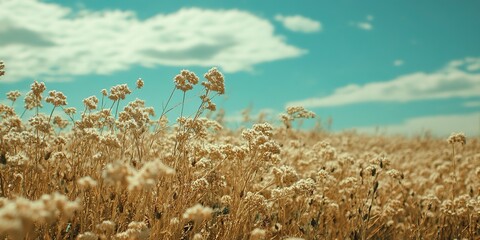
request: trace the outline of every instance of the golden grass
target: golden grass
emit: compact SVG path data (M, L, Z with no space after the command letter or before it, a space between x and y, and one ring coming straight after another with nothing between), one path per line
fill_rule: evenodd
M25 110L35 114L24 123L11 106L0 105L0 237L12 239L385 239L476 239L480 237L479 219L480 207L480 144L477 139L466 140L464 134L454 134L448 140L425 136L410 138L360 135L353 132L333 133L316 130L294 130L291 123L315 115L301 107L289 108L280 118L284 125L275 127L268 123L258 123L246 129L232 130L221 128L222 116L216 121L202 117L204 110L215 111L214 97L225 92L223 76L214 68L205 75L206 80L199 86L199 78L193 73L184 70L174 78L175 87L167 102L168 106L174 92L182 93L181 114L174 124L169 124L165 115L171 109L166 107L154 118L154 110L138 99L119 109L120 101L132 92L126 84L112 87L111 91L102 90L101 99L91 96L84 100L85 110L79 114L75 109L66 107L66 96L53 90L45 100L52 108L50 115L44 115L38 110L43 104L44 84L35 82L25 98ZM197 87L202 88L198 110L190 117L184 117L185 94ZM18 92L10 92L7 97L14 104L19 97ZM53 115L55 109L64 109L64 116ZM138 80L137 89L144 86L143 80Z

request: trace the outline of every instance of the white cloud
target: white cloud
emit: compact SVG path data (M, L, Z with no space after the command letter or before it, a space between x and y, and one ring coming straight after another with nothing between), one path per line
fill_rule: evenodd
M330 95L323 97L315 97L287 103L288 106L303 106L308 108L336 106L368 102L404 102L427 99L442 99L456 97L461 97L465 98L469 97L480 96L480 73L469 71L475 61L464 59L450 62L447 66L434 73L416 72L398 77L389 81L373 82L362 85L352 84L337 89Z
M373 25L371 23L367 22L360 22L356 23L356 26L359 28L363 30L369 31L373 29Z
M115 10L94 11L84 10L76 12L69 8L54 4L28 0L0 1L0 52L6 64L7 73L2 81L16 81L21 79L36 78L59 80L77 75L96 74L109 74L125 70L136 65L151 67L161 65L186 67L191 66L201 66L205 67L218 66L225 72L249 71L255 64L300 56L307 51L287 44L282 36L275 35L273 26L271 22L245 11L235 10L211 10L195 8L187 8L168 14L159 14L147 19L139 19L133 11Z
M372 23L374 19L374 16L372 15L367 15L366 17L366 21L352 22L350 22L350 25L354 26L362 30L369 31L373 29L373 25Z
M393 65L399 67L397 66L402 66L404 63L404 61L400 59L398 59L394 61L393 64Z
M396 134L405 134L409 135L423 133L421 132L429 131L438 136L447 136L454 132L464 132L467 137L479 136L480 132L480 113L472 113L468 114L448 115L427 116L411 118L399 124L376 126L358 127L352 128L359 132L372 133L379 132L377 133Z
M300 15L286 16L280 15L276 15L275 18L278 21L282 23L284 27L292 31L297 32L310 33L317 32L322 30L322 27L321 22L305 17Z
M473 108L480 107L480 101L468 101L464 103L463 106L466 107Z

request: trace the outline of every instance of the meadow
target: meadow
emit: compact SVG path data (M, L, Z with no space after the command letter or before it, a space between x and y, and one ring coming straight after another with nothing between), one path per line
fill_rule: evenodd
M182 70L173 80L173 91L166 95L164 108L156 111L139 99L126 103L127 95L149 85L140 78L135 86L118 85L83 99L84 109L68 108L66 95L56 90L47 91L45 83L35 81L24 97L17 90L7 93L8 104L0 104L0 237L10 239L308 239L478 239L480 235L480 143L477 137L468 138L462 133L453 133L447 139L424 134L411 137L361 134L351 131L334 133L321 128L305 129L296 127L296 123L316 117L314 113L300 106L287 108L276 125L259 120L239 129L225 127L224 114L210 114L216 111L215 97L225 94L225 77L213 67L201 79L193 72ZM194 114L184 114L185 96L193 93L193 89L200 91ZM175 119L167 119L166 115L174 108L181 113ZM177 104L171 101L173 93L182 95L183 101ZM24 112L17 113L13 106L24 104ZM25 121L23 116L29 113L32 117Z

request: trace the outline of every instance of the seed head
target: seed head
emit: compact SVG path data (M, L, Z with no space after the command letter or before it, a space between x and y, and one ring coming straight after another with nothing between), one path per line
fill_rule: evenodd
M142 78L140 78L136 81L136 85L138 89L141 89L144 85L144 80L143 82Z
M207 80L207 82L202 82L202 85L208 90L216 92L221 95L225 93L224 77L221 72L220 72L214 67L209 70L204 76Z
M201 220L210 218L213 212L213 209L209 207L205 207L200 204L197 204L192 207L187 209L183 215L184 220L185 219L196 220Z
M66 100L66 96L61 92L58 92L58 91L53 90L49 92L49 96L46 98L46 102L49 103L53 104L55 107L68 105L67 104Z
M0 76L3 76L5 74L4 67L5 69L5 64L4 64L3 60L0 60Z
M194 73L187 70L182 70L179 74L175 76L174 81L176 88L184 92L185 92L194 88L192 87L197 84L199 80L199 79Z
M464 133L453 133L448 137L447 141L451 144L460 143L463 145L467 144L466 143L466 137Z
M21 96L20 92L16 90L15 91L11 91L7 93L7 98L13 102L14 102L18 99L17 98Z

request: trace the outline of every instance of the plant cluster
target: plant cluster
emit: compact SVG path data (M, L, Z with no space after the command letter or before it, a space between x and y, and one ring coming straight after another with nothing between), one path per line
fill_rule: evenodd
M465 134L452 134L448 141L427 136L412 138L361 135L354 132L332 133L321 131L292 129L293 121L316 117L313 113L301 107L291 107L280 117L285 125L276 127L266 122L259 122L248 128L235 130L222 128L222 120L203 117L205 111L216 111L214 98L225 93L224 76L215 68L205 73L203 82L192 72L183 69L173 80L174 88L159 116L143 100L135 99L120 110L120 105L133 91L125 84L102 90L100 96L89 96L82 101L85 107L81 112L67 106L67 98L59 91L50 91L44 101L45 83L34 82L24 99L25 111L33 111L33 116L24 122L12 107L20 97L18 90L6 94L12 105L0 104L0 237L12 239L292 239L444 239L463 238L474 239L480 237L480 142L472 138L467 145ZM194 88L201 88L200 102L196 112L190 116L184 115L185 95ZM174 123L169 123L166 117L173 94L178 91L182 95L181 114ZM48 116L39 110L47 103L53 108ZM137 90L145 86L140 78L136 83ZM58 109L63 111L62 115L53 114Z

